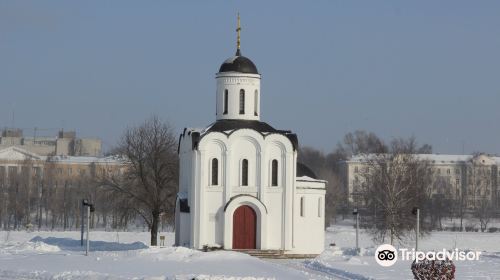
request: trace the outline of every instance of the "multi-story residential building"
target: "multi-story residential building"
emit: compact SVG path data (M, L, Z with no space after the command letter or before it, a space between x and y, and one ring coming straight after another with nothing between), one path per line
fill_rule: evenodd
M463 199L465 206L469 209L477 208L480 202L485 200L489 201L497 207L500 207L500 157L483 154L473 155L451 155L429 154L415 154L418 159L427 161L431 165L433 172L433 181L429 187L428 191L431 196L441 196L449 200L456 200ZM346 196L346 200L352 205L358 205L362 203L363 183L366 177L365 174L370 172L370 168L369 159L372 155L356 155L345 161L341 162L341 177L342 187Z
M126 162L117 157L66 156L42 156L15 146L0 149L0 184L8 182L14 178L29 178L36 177L42 179L50 176L53 181L63 184L66 182L75 181L84 177L94 177L106 173L123 173L126 167Z
M0 141L0 150L9 147L17 147L35 154L43 156L91 156L96 157L101 155L101 140L94 138L76 138L76 131L59 131L58 135L54 137L37 136L36 129L33 137L24 137L22 129L4 129L1 134Z
M72 226L76 227L79 214L80 200L84 198L95 200L101 199L100 208L106 207L105 197L100 194L99 182L101 178L109 178L122 174L127 167L127 162L119 157L61 156L42 156L15 146L11 146L0 150L0 228L9 229L30 228L35 222L40 229L43 220L45 226L53 228L58 225L65 229Z

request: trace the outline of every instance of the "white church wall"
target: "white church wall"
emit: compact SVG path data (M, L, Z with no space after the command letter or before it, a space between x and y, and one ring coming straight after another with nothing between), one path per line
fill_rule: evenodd
M278 134L272 134L265 138L263 162L264 167L262 177L263 192L261 195L262 199L269 209L269 220L275 221L269 224L268 229L268 239L269 249L285 249L285 236L287 231L287 227L290 227L290 223L285 223L285 213L291 215L290 211L285 211L287 202L286 195L292 193L293 184L286 178L293 176L293 147L288 139L282 135ZM278 182L277 186L272 186L272 160L278 160Z
M216 75L217 84L216 99L216 109L217 119L235 119L256 120L260 119L260 74L251 74L231 73L226 72L224 73L220 73ZM244 114L240 114L239 108L239 96L242 89L245 91L245 107ZM224 96L226 89L228 93L228 103L227 107L228 111L224 115L224 104L225 98ZM255 110L257 110L257 115L255 114ZM255 98L255 94L257 94L257 98Z
M214 245L224 245L223 238L223 228L224 224L223 217L223 207L224 203L223 198L223 194L221 190L208 190L208 188L205 192L205 198L206 202L204 211L202 211L204 225L204 230L202 233L203 245L213 246Z
M267 233L263 234L259 244L267 244L264 249L283 249L285 229L284 216L284 197L286 188L289 187L288 194L292 194L293 180L287 178L293 175L294 157L293 147L288 139L282 135L277 134L269 135L265 138L258 132L246 129L237 131L228 136L221 133L212 133L203 137L199 144L198 148L204 155L205 162L202 166L205 172L198 172L205 189L204 200L205 204L202 212L206 212L203 227L208 233L202 235L203 242L218 244L223 239L224 247L227 248L233 244L226 244L228 237L218 233L219 228L229 230L226 234L232 235L232 229L216 216L215 221L213 214L217 208L223 206L234 196L245 194L258 198L268 208L266 213L267 219L274 221L267 226ZM220 158L220 181L219 186L210 186L211 159L215 157ZM249 169L248 186L241 186L241 159L247 159L249 163ZM271 163L273 159L278 160L279 177L278 186L271 186ZM223 192L223 196L213 194L217 191Z
M287 160L287 153L285 144L280 141L275 139L276 140L266 141L265 150L265 155L264 162L265 168L263 176L263 185L270 188L277 188L286 187L286 176L287 174L286 169L288 165ZM277 159L278 163L278 182L277 186L272 186L272 175L271 177L272 169L272 161Z
M175 237L174 244L177 246L187 246L180 242L182 230L180 228L181 221L180 220L180 213L179 202L177 198L176 204L174 217L175 219Z
M223 245L223 221L221 212L224 204L224 196L223 192L225 184L226 165L227 166L226 160L227 142L224 140L225 136L221 134L217 137L214 133L214 137L207 136L208 138L199 144L199 149L204 155L205 162L200 167L206 172L200 172L202 175L201 183L201 188L204 193L204 199L205 203L202 212L203 231L200 237L203 240L201 246L206 245L210 246L217 245ZM212 172L213 159L217 159L218 168L217 177L217 183L213 185Z
M266 206L268 210L268 220L273 222L268 224L266 237L268 245L266 249L282 249L283 241L283 213L283 193L282 189L277 188L273 190L268 190L263 202Z
M179 192L183 192L188 193L189 191L188 185L189 181L189 176L191 172L191 170L189 162L189 158L187 158L191 155L186 151L184 146L182 142L184 142L187 140L183 139L180 146L179 157L179 164L180 168L179 173Z
M182 221L180 226L183 233L184 233L180 239L181 244L186 244L183 246L189 246L190 242L190 234L189 236L190 228L191 228L190 225L191 225L190 220L190 214L188 213L180 213L181 218L181 222Z
M176 222L176 226L178 229L178 231L176 227L176 245L183 246L189 247L190 245L190 214L188 213L183 213L179 211L178 213L178 217L179 221L177 225L177 219ZM179 232L179 236L177 236L177 232Z
M297 254L320 254L324 249L324 240L325 234L324 230L325 220L324 216L325 214L324 210L325 182L317 180L316 182L303 182L298 179L294 207L295 214L294 225L294 249L288 253Z
M260 177L260 153L261 145L256 137L249 135L242 135L239 133L236 135L231 135L229 142L229 147L238 147L238 149L232 149L231 152L230 165L237 170L232 171L230 185L233 192L238 193L244 192L245 193L257 193L257 182ZM242 165L244 159L248 160L248 185L244 186L242 183Z
M194 208L190 199L192 191L191 187L192 183L192 176L193 172L192 167L192 157L193 155L191 147L191 136L186 133L179 143L179 163L180 167L179 174L179 195L189 199L187 200L192 210ZM176 244L183 246L191 246L191 218L190 213L184 213L180 212L179 202L176 206Z

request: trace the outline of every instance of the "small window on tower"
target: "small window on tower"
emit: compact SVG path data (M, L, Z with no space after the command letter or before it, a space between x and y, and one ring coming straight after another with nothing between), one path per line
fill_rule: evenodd
M242 171L241 178L241 185L244 186L248 186L248 161L247 159L243 159L242 162L241 173Z
M255 90L254 95L254 115L257 116L258 116L258 90Z
M224 109L223 114L227 114L228 112L228 91L229 90L225 89L224 94L223 107Z
M242 89L240 90L239 109L239 114L245 114L245 93L244 89Z

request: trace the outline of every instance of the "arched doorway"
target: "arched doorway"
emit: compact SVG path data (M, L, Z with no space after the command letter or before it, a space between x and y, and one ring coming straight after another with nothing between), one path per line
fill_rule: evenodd
M256 230L257 216L255 212L251 207L246 205L242 205L235 210L233 216L233 249L256 249Z

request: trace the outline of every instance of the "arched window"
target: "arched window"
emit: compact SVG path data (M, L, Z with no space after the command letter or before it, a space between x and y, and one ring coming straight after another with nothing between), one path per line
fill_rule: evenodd
M300 200L300 215L301 217L305 217L305 198L303 195Z
M272 176L271 185L274 186L278 186L278 162L275 158L273 161L272 159L271 178Z
M244 186L248 186L248 161L247 159L243 159L242 161L241 174L241 185Z
M217 158L213 158L212 160L211 169L211 185L218 185L218 160Z
M229 90L225 89L224 94L223 107L224 109L223 114L227 114L228 112L228 91Z
M254 115L257 116L258 116L258 90L255 90L254 95Z
M245 93L244 89L241 89L240 91L239 108L239 114L245 114Z

